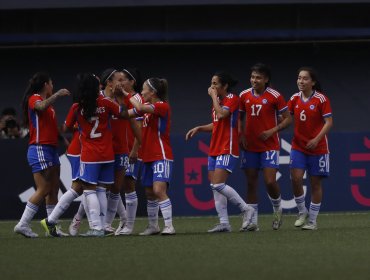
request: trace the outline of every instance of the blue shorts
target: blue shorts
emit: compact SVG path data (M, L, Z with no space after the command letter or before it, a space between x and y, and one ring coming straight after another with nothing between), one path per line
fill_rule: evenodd
M313 155L308 155L300 151L296 150L291 150L290 159L290 169L296 169L294 168L300 169L307 170L308 175L315 176L321 176L328 177L330 169L329 170L330 165L329 154Z
M80 171L80 158L79 154L78 156L67 155L67 157L70 163L72 172L72 181L74 181L78 179Z
M97 185L98 183L107 184L113 184L114 182L114 162L102 163L87 163L81 162L80 165L80 173L78 178L85 182Z
M131 177L135 180L139 179L138 178L138 175L141 168L143 164L142 160L137 160L135 163L131 164L129 164L129 166L126 170L125 176L127 177Z
M173 161L165 160L157 160L159 161L149 162L143 163L143 167L142 171L141 180L143 186L152 186L154 182L160 181L161 182L165 182L169 183L172 176Z
M29 164L32 168L32 172L35 173L39 172L53 166L60 165L59 156L56 147L49 145L30 145L28 148L27 158Z
M254 168L252 169L274 168L278 169L279 167L279 151L275 150L273 150L262 152L251 152L243 150L242 149L240 155L241 159L241 163L240 168L243 169Z
M209 156L208 159L208 171L213 171L217 168L220 169L224 169L231 173L236 164L238 158L232 155L228 154L223 154L225 155L213 156Z
M114 170L116 171L125 170L128 168L129 163L129 159L127 154L115 154Z

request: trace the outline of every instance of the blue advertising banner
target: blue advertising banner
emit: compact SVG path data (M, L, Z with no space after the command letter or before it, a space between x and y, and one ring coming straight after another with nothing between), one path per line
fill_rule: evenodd
M358 211L370 209L370 133L330 133L329 142L331 151L330 158L330 178L323 180L323 200L321 211ZM209 147L210 135L203 134L185 142L184 135L175 135L171 139L175 157L174 171L169 191L169 195L172 201L175 216L217 215L214 207L213 196L207 176L207 156ZM25 139L17 140L1 140L0 145L1 158L0 163L1 176L0 219L19 219L28 199L35 190L32 174L26 160L27 144ZM290 142L293 135L287 134L281 134L280 168L277 177L282 193L284 212L296 212L291 186L289 172L289 166ZM230 175L227 183L235 189L244 199L246 194L246 180L242 170L235 168L234 172ZM61 153L61 186L60 195L71 187L71 171L69 163L65 155ZM260 177L259 190L259 213L272 213L272 207L268 198L262 179ZM142 194L139 198L139 204L142 209L141 214L145 216L145 208L146 204L140 184L137 191ZM304 183L307 204L310 200L310 188L308 178L305 178ZM78 204L74 203L69 211L62 217L71 218ZM229 204L229 214L238 214L238 209ZM45 213L40 213L38 217L43 217Z

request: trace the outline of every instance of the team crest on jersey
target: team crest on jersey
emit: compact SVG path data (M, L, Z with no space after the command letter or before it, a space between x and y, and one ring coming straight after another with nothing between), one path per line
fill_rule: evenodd
M297 105L294 107L298 109L300 107Z
M310 105L309 109L310 108L312 110L316 107L314 105Z
M250 100L248 99L247 98L246 103L250 103Z
M264 104L268 103L267 102L267 99L263 99L262 102Z

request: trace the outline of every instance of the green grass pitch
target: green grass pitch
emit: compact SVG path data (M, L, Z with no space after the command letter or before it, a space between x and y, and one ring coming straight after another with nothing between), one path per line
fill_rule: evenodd
M271 229L271 215L261 215L259 221L261 231L244 233L238 232L241 222L241 217L231 217L233 233L209 234L205 231L217 222L217 217L197 217L175 218L174 223L177 232L177 236L157 236L143 237L136 235L146 227L146 218L137 219L134 236L95 238L70 237L66 238L50 238L44 237L38 220L33 223L33 229L42 237L35 239L29 239L13 234L14 221L0 221L0 279L4 280L13 279L67 279L164 279L173 280L188 279L340 279L370 279L370 216L368 212L358 213L319 214L319 229L315 231L303 231L293 227L295 216L285 214L282 228L276 232ZM67 230L69 221L62 221L62 227ZM82 230L86 230L87 221L83 222Z

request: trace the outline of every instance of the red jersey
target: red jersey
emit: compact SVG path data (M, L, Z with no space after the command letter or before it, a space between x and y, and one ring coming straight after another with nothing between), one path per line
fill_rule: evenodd
M66 154L70 156L80 156L81 151L81 147L80 140L79 138L80 134L78 130L78 125L76 121L72 129L73 129L73 133L71 141L67 149ZM66 118L67 119L73 118L74 117L69 115L71 114L76 114L76 105L78 108L78 104L76 103L74 103L71 107Z
M329 153L328 143L326 134L320 141L314 150L307 150L305 147L308 141L316 137L319 133L324 125L324 118L332 116L332 112L329 99L321 93L315 91L307 101L302 101L302 92L296 93L289 99L288 106L290 113L294 115L294 134L292 142L292 149L295 149L311 155L317 155Z
M230 115L227 117L219 120L213 107L213 110L212 108L213 127L209 153L210 156L216 156L226 154L230 154L236 157L240 156L239 155L238 132L238 116L239 98L237 95L229 93L229 94L219 101L220 107L230 112Z
M169 160L173 160L172 148L171 147L169 134L170 132L170 117L171 117L169 104L162 101L160 101L153 104L148 104L153 107L154 111L153 113L145 113L143 118L142 139L142 156L143 162L151 162L165 159ZM135 110L136 114L138 112Z
M265 141L261 140L259 136L262 132L270 129L276 126L278 114L280 114L287 110L287 105L282 95L274 89L267 87L264 93L260 95L255 95L254 91L252 88L242 91L240 95L240 111L245 113L246 115L245 133L247 144L247 151L256 152L263 152L273 150L279 150L280 148L278 133L274 134Z
M97 104L96 115L89 120L87 120L83 117L83 113L78 106L73 105L75 113L67 115L66 123L67 127L72 128L77 119L80 133L81 149L81 162L97 163L114 162L114 156L112 142L112 135L109 123L112 114L118 116L120 112L120 108L118 104L114 103L111 99L100 96L97 99Z
M35 110L35 104L44 100L39 94L34 94L29 97L28 104L29 129L30 135L29 144L43 144L48 145L57 146L58 142L58 133L57 122L55 112L51 105L47 107L44 111L39 111Z

